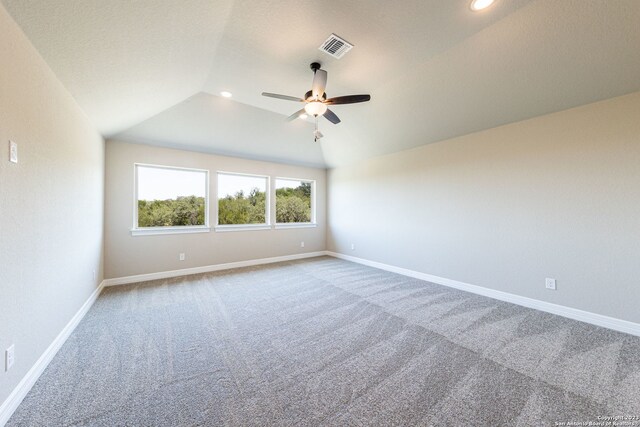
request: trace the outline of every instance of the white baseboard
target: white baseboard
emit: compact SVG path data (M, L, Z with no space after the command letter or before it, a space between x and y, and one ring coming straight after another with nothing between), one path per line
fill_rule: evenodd
M327 255L326 251L313 252L298 254L274 257L235 262L197 267L153 273L128 276L116 278L106 279L104 281L105 286L111 286L128 284L168 278L218 271L236 268L260 265L321 256Z
M461 290L503 301L565 317L633 335L640 336L640 324L577 309L504 292L420 272L365 259L334 252L326 251L327 255L403 275Z
M0 426L4 426L43 372L59 350L83 318L95 302L104 287L104 280L95 290L83 305L68 323L44 352L0 407Z

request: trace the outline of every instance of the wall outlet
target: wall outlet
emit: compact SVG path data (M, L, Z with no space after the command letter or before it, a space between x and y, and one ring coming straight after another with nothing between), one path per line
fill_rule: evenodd
M18 147L16 142L10 140L9 143L9 158L10 162L17 163L18 163Z
M179 259L180 261L184 261L185 259L185 253L180 253L179 255Z
M355 250L355 244L353 243L351 243L351 250Z
M300 247L303 248L305 247L305 242L303 241L300 242Z
M556 279L550 278L546 278L545 283L546 288L552 290L556 290Z
M93 270L92 275L94 283L96 280L96 270Z
M5 350L5 371L9 371L13 365L15 360L15 345L13 344Z

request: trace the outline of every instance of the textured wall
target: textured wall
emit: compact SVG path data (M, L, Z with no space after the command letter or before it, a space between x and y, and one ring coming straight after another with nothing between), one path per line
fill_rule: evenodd
M640 117L640 92L386 156L374 158L328 172L328 249L342 253L477 285L640 323L640 285ZM544 277L557 278L558 291L545 290Z
M113 278L247 260L325 250L326 246L326 194L326 170L264 162L135 144L109 140L106 145L105 240L105 277ZM273 179L277 176L312 179L316 180L317 227L313 228L269 230L255 230L232 232L216 232L212 229L207 233L137 236L131 236L130 231L133 224L134 163L143 163L206 169L210 170L210 196L214 198L216 185L216 171L222 171L268 175ZM210 225L215 225L215 205L211 198L210 209ZM178 253L186 253L186 261L179 261ZM300 247L300 241L305 241L305 248ZM276 203L272 199L272 213Z
M3 358L0 373L0 405L96 288L102 279L104 160L104 143L75 102L0 4L0 58L6 59L0 70L0 350ZM11 343L15 344L16 365L8 372L4 372L4 351ZM7 142L10 138L19 144L19 164L9 163Z

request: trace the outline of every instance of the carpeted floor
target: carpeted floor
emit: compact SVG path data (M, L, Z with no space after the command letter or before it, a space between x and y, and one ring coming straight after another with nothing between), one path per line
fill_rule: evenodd
M620 333L333 258L321 258L226 271L106 289L27 396L10 421L8 426L57 426L61 425L136 426L228 425L233 426L395 425L526 426L553 425L557 422L597 421L599 416L640 416L640 338Z

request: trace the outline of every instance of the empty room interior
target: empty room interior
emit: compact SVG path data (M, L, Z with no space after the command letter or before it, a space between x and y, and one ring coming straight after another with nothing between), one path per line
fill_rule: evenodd
M302 1L286 0L0 0L0 426L640 426L640 0L408 0Z

